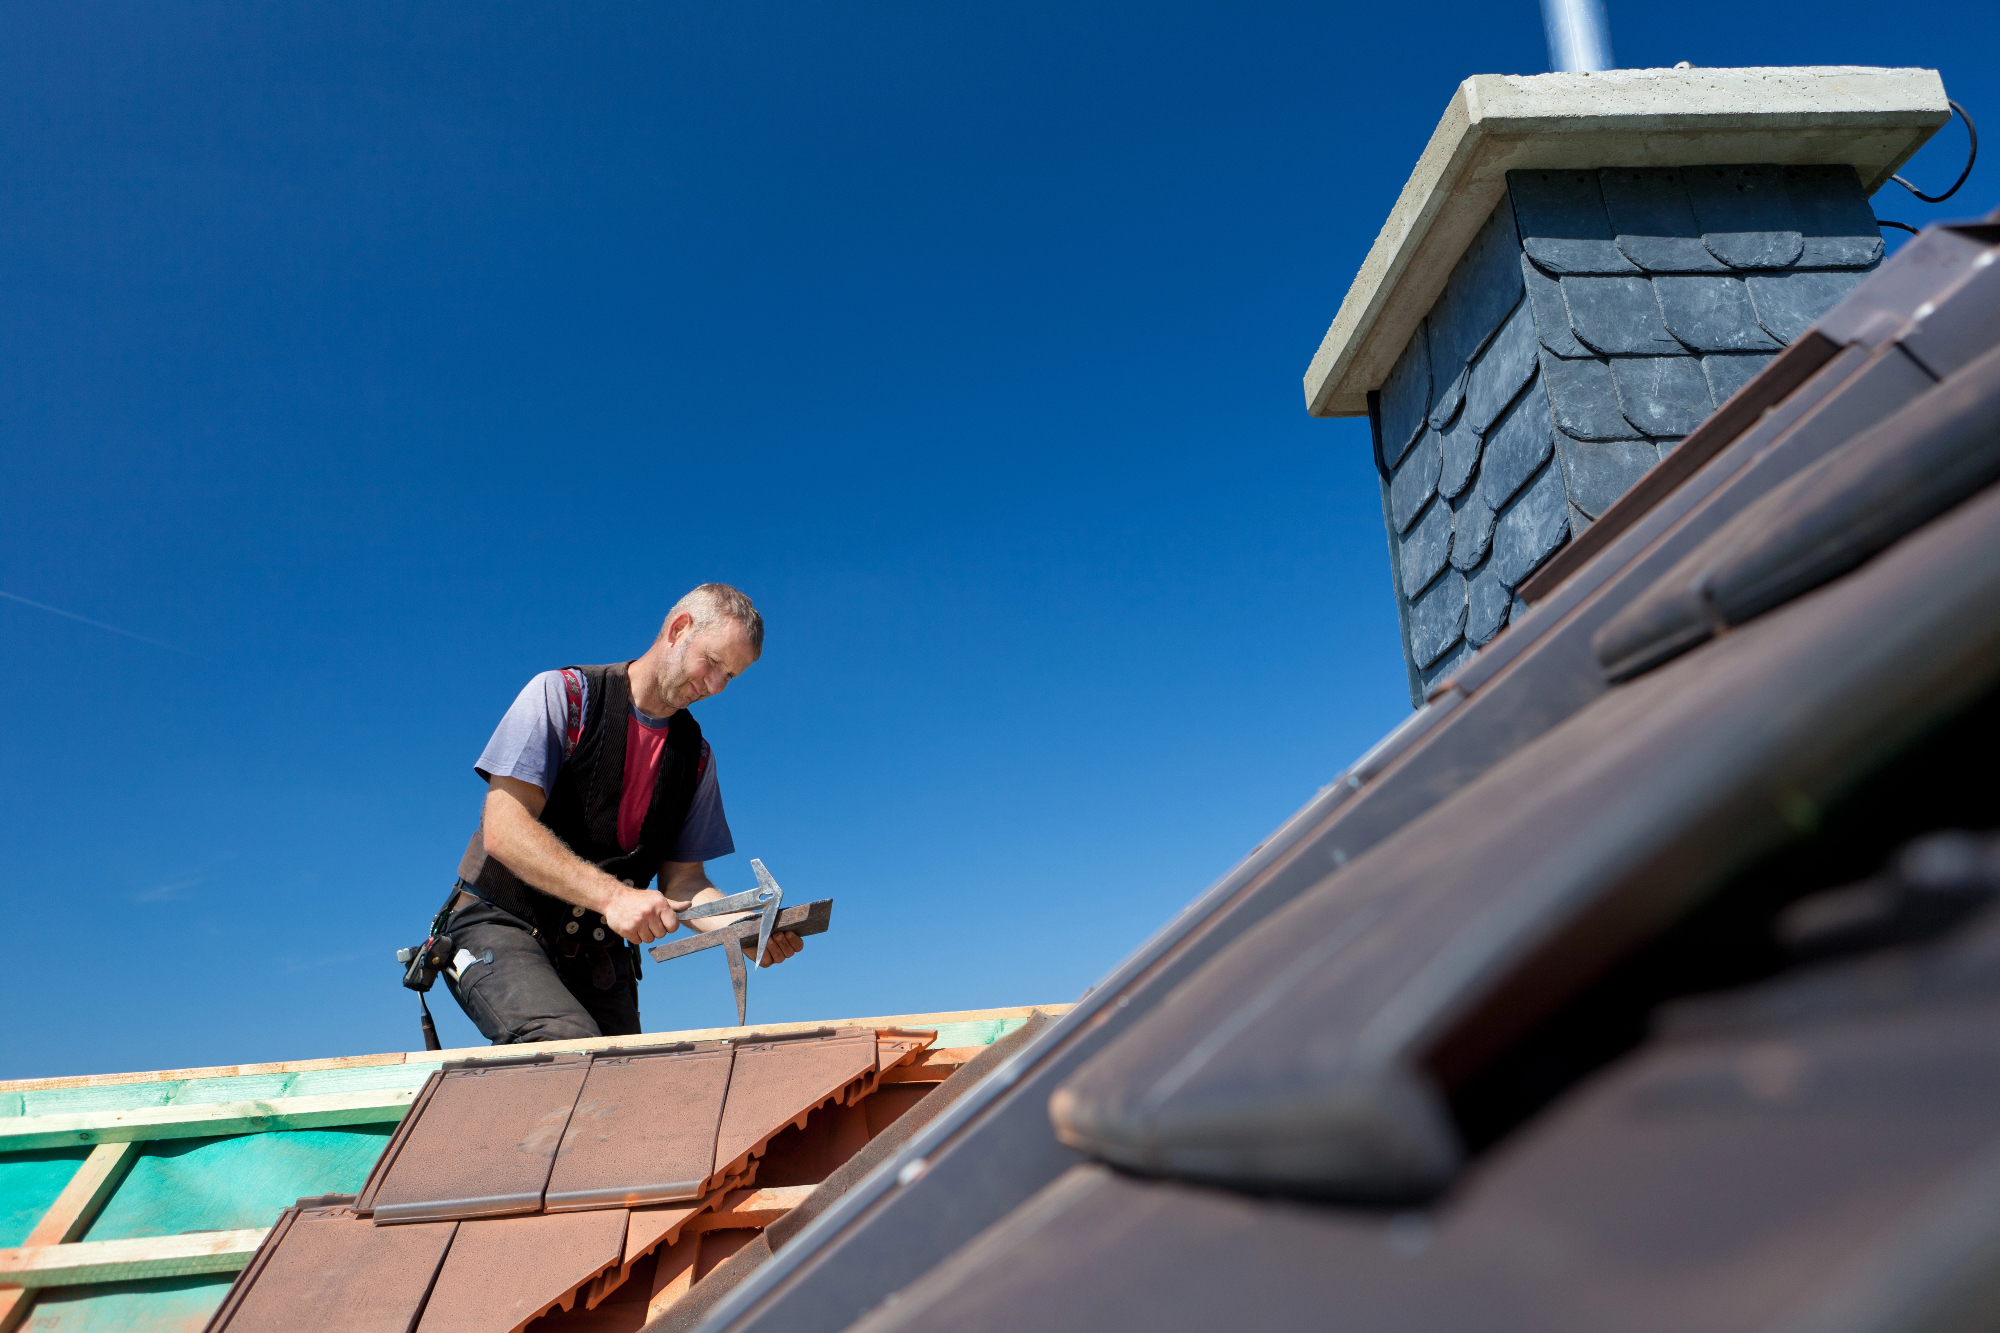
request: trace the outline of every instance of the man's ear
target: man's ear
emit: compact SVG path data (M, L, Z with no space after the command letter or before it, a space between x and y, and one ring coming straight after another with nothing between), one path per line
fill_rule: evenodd
M693 624L693 615L688 612L683 612L673 617L669 622L666 633L666 639L670 645L676 645Z

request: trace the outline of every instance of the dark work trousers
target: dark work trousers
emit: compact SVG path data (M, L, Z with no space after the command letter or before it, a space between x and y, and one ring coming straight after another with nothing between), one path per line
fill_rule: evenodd
M490 948L493 962L473 962L456 978L442 974L455 999L490 1042L502 1044L640 1033L636 966L631 945L612 935L607 946L585 943L572 958L547 949L528 922L482 900L452 913L444 930L452 937L454 952L465 949L477 959Z

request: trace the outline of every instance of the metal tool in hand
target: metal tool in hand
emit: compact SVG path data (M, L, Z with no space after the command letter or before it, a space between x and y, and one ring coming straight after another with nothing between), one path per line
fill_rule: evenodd
M706 903L697 904L678 914L683 921L707 918L748 910L761 910L756 966L762 967L773 923L782 906L783 892L760 860L753 858L750 864L759 884L758 888Z
M755 959L762 968L774 927L802 935L823 932L830 918L831 900L821 900L785 912L786 922L779 924L784 892L759 859L749 862L758 881L759 888L693 906L677 915L685 922L749 911L758 912ZM743 950L749 924L746 920L688 938L667 941L649 951L656 963L717 946L725 948L737 1006L739 1026L747 1021L747 973Z

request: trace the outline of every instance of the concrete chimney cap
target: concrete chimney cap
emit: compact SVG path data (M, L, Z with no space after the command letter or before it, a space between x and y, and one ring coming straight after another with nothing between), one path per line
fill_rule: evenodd
M1942 80L1933 69L1829 66L1718 69L1676 68L1519 76L1478 74L1461 83L1352 283L1303 380L1309 413L1317 417L1365 415L1367 393L1380 387L1422 318L1437 299L1453 266L1504 194L1509 169L1681 166L1728 163L1851 164L1872 194L1951 116Z

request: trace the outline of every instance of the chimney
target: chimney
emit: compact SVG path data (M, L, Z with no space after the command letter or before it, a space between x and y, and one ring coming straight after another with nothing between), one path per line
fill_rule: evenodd
M1878 264L1883 244L1868 199L1951 114L1935 71L1854 67L1636 70L1470 78L1461 84L1358 273L1304 379L1312 416L1369 416L1413 705L1495 637L1524 606L1514 589Z

